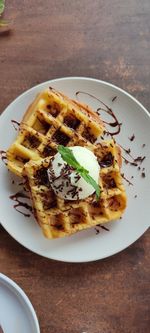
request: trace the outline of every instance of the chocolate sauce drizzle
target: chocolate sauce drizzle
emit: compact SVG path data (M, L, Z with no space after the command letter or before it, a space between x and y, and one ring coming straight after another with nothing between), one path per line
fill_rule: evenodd
M17 121L13 119L11 121L13 126L16 131L19 129L20 125L21 124Z
M105 133L106 135L110 135L114 140L113 136L120 134L122 123L119 122L116 116L110 107L105 104L105 103L95 96L89 93L82 91L77 91L76 93L76 97L78 100L78 95L80 95L81 94L90 96L91 98L99 102L102 106L102 107L97 108L96 114L100 115L100 111L102 111L106 113L112 117L112 121L108 122L103 120L104 123L109 126L113 128L116 128L116 131L112 132L111 132L107 130ZM125 153L131 158L129 159L124 156L122 156L123 159L125 163L138 168L139 171L141 169L139 165L140 164L143 162L146 157L147 156L139 156L135 158L131 155L131 150L130 148L126 149L121 145L120 146ZM126 178L123 173L122 176L126 182L130 185L134 185L133 184L128 178ZM134 133L129 139L131 142L134 141L135 137ZM117 98L117 96L114 96L111 101L114 102ZM142 173L141 175L144 179L145 177L145 173ZM142 147L145 147L145 144L143 144ZM101 139L104 139L102 136Z
M105 109L102 107L97 108L97 111L96 111L98 115L100 115L100 111L102 111L108 114L112 117L112 122L102 121L106 124L113 128L116 128L116 131L113 132L107 131L108 134L113 136L119 134L121 129L122 123L119 123L119 122L116 116L110 107L109 107L102 101L100 99L89 93L81 91L77 91L79 92L76 92L76 96L78 100L78 95L80 94L84 94L89 96L96 100L103 105L106 109ZM118 97L116 95L114 100Z
M102 101L98 98L91 94L83 91L79 91L75 93L78 100L78 95L81 94L87 95L99 102L102 106L102 107L97 108L97 113L99 116L101 111L102 111L108 114L112 119L113 120L109 122L107 121L103 121L105 124L115 129L113 133L107 130L105 133L107 136L107 134L113 137L114 136L119 134L121 130L122 123L119 122L116 116L110 107L109 107ZM32 215L19 210L23 207L31 213L32 211L32 207L26 202L24 202L25 199L29 199L29 195L28 197L24 192L19 191L18 192L10 196L10 199L14 201L15 202L13 206L16 210L17 211L26 217L30 217ZM138 167L138 171L139 170L141 169L139 165L143 162L146 157L144 156L139 156L135 158L131 155L131 151L130 148L126 149L120 145L120 146L124 152L129 155L131 160L129 160L123 156L122 157L127 165L128 164ZM5 165L7 165L7 162L6 151L2 150L0 150L0 154L1 158ZM20 126L19 122L13 119L11 121L13 126L16 131L18 130ZM109 229L102 225L97 225L95 229L98 234L100 232L98 228L97 227L104 229L105 231L109 231ZM71 190L71 192L73 198L76 194L78 197L77 189L75 185ZM133 183L125 177L123 172L122 176L129 185L133 185ZM135 136L134 134L128 139L132 142L135 138ZM145 178L145 172L141 172L141 177ZM112 102L114 102L117 98L117 96L112 97ZM66 170L63 170L63 176L65 179L66 173L65 175ZM142 147L145 147L145 144L143 144ZM18 184L23 186L23 183ZM82 190L83 189L78 189L78 191ZM141 170L144 171L144 168ZM67 172L67 176L68 178L68 174ZM62 178L62 173L61 176ZM78 177L77 180L78 182Z
M111 115L114 121L112 122L108 122L103 120L103 124L104 123L110 126L110 127L117 128L116 131L112 132L111 132L107 130L107 132L106 133L112 136L117 135L119 134L121 129L122 123L119 123L119 122L112 110L108 108L108 110L106 110L102 108L98 108L97 111L98 114L100 114L99 111L103 111L108 114Z
M6 166L7 166L7 161L6 163L7 160L6 151L2 150L0 150L0 155L1 159Z
M27 203L22 200L23 199L30 199L29 196L28 196L24 193L19 191L19 192L16 193L10 196L9 198L15 202L16 202L13 206L16 211L20 213L26 217L30 217L32 215L28 213L26 213L18 209L22 207L26 209L31 212L32 212L32 207Z

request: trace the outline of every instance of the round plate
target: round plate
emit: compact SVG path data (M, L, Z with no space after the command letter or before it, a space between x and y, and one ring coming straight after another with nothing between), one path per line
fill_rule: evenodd
M26 295L19 286L6 276L0 273L0 325L4 333L14 333L12 332L19 333L40 333L39 325L38 322L37 317L34 310L32 305Z
M133 186L125 182L127 192L128 202L126 212L121 220L107 224L108 231L101 228L86 230L69 237L61 239L51 240L45 239L39 227L32 216L29 218L22 215L13 208L14 201L10 200L10 196L17 191L16 182L12 181L14 176L9 172L2 161L0 163L0 178L1 182L0 191L1 204L0 209L0 220L4 228L19 242L27 248L40 255L53 259L69 262L82 262L91 261L104 258L112 255L124 249L134 242L145 232L149 225L149 217L150 171L150 155L148 151L150 136L150 118L148 112L137 100L121 89L111 84L90 78L72 77L53 80L43 83L25 92L9 105L0 118L0 131L1 135L0 142L0 150L6 150L13 141L16 135L16 133L11 121L13 119L19 122L28 106L33 100L37 93L50 86L75 99L77 91L83 91L84 93L78 95L79 100L88 104L96 111L101 105L99 101L87 94L91 94L98 98L108 105L112 109L120 123L122 123L120 134L114 137L125 149L130 149L133 156L136 157L141 156L145 158L142 163L138 162L138 167L129 164L123 163L123 172L126 178L132 182ZM106 120L107 114L101 111L101 117ZM123 151L123 154L127 159L131 157Z

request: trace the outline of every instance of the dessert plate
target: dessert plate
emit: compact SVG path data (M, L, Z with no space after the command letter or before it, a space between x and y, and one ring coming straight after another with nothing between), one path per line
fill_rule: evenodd
M37 93L50 86L62 92L72 98L88 104L96 111L101 113L102 119L107 122L106 126L109 132L113 133L117 132L114 137L118 144L122 145L123 162L122 171L124 175L128 201L127 209L122 219L105 225L106 229L99 227L93 228L62 239L50 240L44 238L38 225L29 211L19 205L16 208L23 211L24 215L19 213L14 209L14 205L18 205L18 196L13 195L17 192L21 190L20 180L16 179L7 169L4 164L5 159L0 161L0 196L1 200L0 211L0 219L1 223L11 236L24 246L34 252L45 257L62 261L71 262L84 262L96 260L108 257L124 249L137 240L147 229L149 225L150 169L150 156L149 152L150 130L150 117L148 111L134 98L126 92L112 84L94 79L81 77L69 77L49 81L38 85L27 91L10 104L0 117L0 150L5 151L13 141L16 135L15 127L22 117L26 109L35 97ZM108 115L108 108L112 110ZM22 202L27 199L21 198Z
M19 286L6 276L0 273L0 327L3 333L27 333L25 332L31 333L40 333L38 321L33 307L28 298Z

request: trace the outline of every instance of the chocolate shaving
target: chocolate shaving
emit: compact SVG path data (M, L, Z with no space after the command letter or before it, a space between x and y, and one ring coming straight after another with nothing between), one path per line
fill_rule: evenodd
M124 173L121 174L122 177L128 184L133 186L133 184L130 180L125 177Z
M112 98L112 102L114 102L117 98L117 96L115 96Z
M133 160L136 162L138 162L142 163L146 157L146 156L141 157L143 156L139 156Z
M106 231L109 231L109 229L104 226L100 225L99 226Z
M100 228L106 231L111 231L109 229L104 226L100 224L98 224L95 229L97 235L98 234L100 233L100 229L97 228Z
M129 149L125 149L125 152L128 154L130 154L131 150L130 147Z
M141 175L142 178L145 178L146 177L145 172L142 172Z
M135 139L135 135L133 134L130 138L129 136L129 140L132 141Z
M84 137L89 141L92 143L94 143L96 141L96 137L91 133L90 132L90 127L85 127L83 133L82 132L83 137Z
M43 185L48 187L50 183L49 182L49 181L46 168L42 168L38 170L37 170L35 174L36 182L38 185Z

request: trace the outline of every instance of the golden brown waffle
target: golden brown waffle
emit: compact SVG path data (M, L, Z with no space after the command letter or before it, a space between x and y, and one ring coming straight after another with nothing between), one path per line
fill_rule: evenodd
M53 156L56 152L58 144L61 144L65 146L72 146L76 145L85 146L91 146L104 131L104 125L98 115L87 106L71 100L67 97L51 88L49 88L38 95L34 101L29 107L22 120L17 138L7 151L8 168L13 172L19 176L22 176L23 166L30 160L37 160L40 158L44 158L48 156Z
M51 157L44 159L40 159L37 161L30 161L25 165L24 172L31 195L32 203L35 216L44 233L47 238L56 238L70 235L78 231L100 224L112 221L121 217L126 207L126 195L124 187L122 183L122 178L120 172L120 166L121 162L120 151L112 139L111 141L104 141L96 145L91 145L90 148L96 156L101 167L100 172L99 182L101 189L101 196L98 202L96 200L94 194L86 199L75 201L64 200L60 198L55 194L50 186L48 179L47 172L51 162Z

